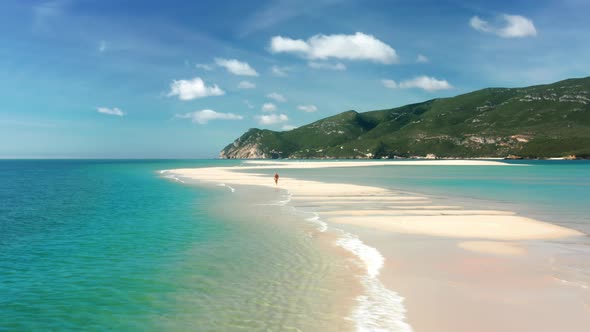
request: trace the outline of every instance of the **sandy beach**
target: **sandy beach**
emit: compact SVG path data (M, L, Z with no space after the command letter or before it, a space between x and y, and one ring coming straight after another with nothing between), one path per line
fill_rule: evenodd
M555 253L544 241L565 241L586 235L576 230L522 216L510 211L471 209L456 205L442 205L433 203L430 197L382 188L342 183L329 183L281 177L277 188L286 190L292 195L289 204L297 208L313 211L331 227L343 229L359 236L360 240L377 249L385 257L385 263L378 276L385 286L403 296L407 314L403 317L414 331L584 331L590 324L590 297L587 289L572 287L557 277L550 263ZM292 162L258 161L246 162L247 166L168 170L180 181L190 180L208 184L232 186L249 185L276 188L273 179L254 170L301 168L354 167L417 165L449 165L513 167L498 161L468 160L430 160L426 161L382 162Z

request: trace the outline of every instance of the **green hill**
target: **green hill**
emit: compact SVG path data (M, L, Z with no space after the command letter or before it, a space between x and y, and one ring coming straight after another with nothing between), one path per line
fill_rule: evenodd
M439 157L502 157L513 155L530 158L561 157L571 155L590 157L590 77L578 79L570 79L551 84L519 88L488 88L450 98L442 98L396 108L359 113L355 111L349 111L285 132L251 129L221 151L220 157L225 158L384 158L435 155Z

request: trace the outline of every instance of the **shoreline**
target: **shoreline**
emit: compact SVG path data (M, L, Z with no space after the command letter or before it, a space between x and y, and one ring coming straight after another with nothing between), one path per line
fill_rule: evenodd
M309 223L314 224L320 234L327 234L336 235L337 239L330 244L335 248L340 247L349 255L355 258L354 265L365 271L359 279L360 285L364 288L364 292L355 298L356 304L346 316L341 319L355 321L356 330L367 331L376 329L409 332L413 331L405 320L405 309L403 305L404 300L398 293L385 287L378 276L385 263L385 259L378 250L367 245L355 235L337 228L329 227L320 217L318 212L299 210L301 212L315 215L304 220ZM201 182L219 186L227 187L234 193L234 186L256 186L278 188L273 183L262 184L263 179L269 180L257 174L235 172L235 170L253 169L246 167L214 167L210 168L171 170L159 171L163 176L181 183L189 183L185 179L197 180ZM337 186L336 190L344 190L359 189L371 192L382 191L371 187L367 187L343 184ZM288 181L299 184L301 189L312 184L312 181L303 181L286 178L280 178L281 183ZM283 205L292 203L295 193L282 185L279 189L286 190L289 195L289 199L277 203ZM317 188L312 186L311 191L317 191Z
M443 157L430 158L417 156L415 157L378 158L380 159L366 158L302 158L300 159L292 158L228 158L218 157L213 159L224 160L240 160L244 162L253 161L291 161L295 160L300 161L333 161L335 162L344 160L349 161L353 160L358 161L371 161L375 162L384 161L431 161L435 160L444 161L477 161L481 160L488 161L512 161L516 160L527 161L571 161L590 160L590 157L581 156L579 157L568 156L554 157L524 157L520 156L508 157Z
M261 167L273 165L280 168L327 168L342 167L385 166L431 166L435 165L444 166L527 166L523 164L511 164L496 160L469 160L457 159L435 160L403 159L405 160L395 159L390 160L374 160L370 161L364 160L348 160L344 161L340 160L300 160L294 161L272 160L244 160L243 163L247 165L256 165L260 168Z
M391 254L391 250L396 245L379 243L378 237L369 234L376 231L389 236L426 239L430 243L451 241L452 245L444 249L460 256L492 257L501 261L500 265L510 266L512 259L526 259L531 251L527 242L574 238L585 234L575 230L553 224L519 216L510 211L480 210L467 210L459 206L435 206L425 195L413 195L375 187L344 184L291 179L281 177L279 188L287 190L292 196L289 205L317 214L316 222L325 222L331 227L353 229L352 234L361 233L360 242L369 240L370 245L378 249L384 261L373 275L396 291L403 290L402 295L407 299L409 323L413 327L423 327L419 330L437 330L425 322L431 319L422 315L416 319L417 311L422 311L428 298L418 301L422 297L416 290L403 287L396 276L403 270L399 265L412 265L409 258L398 252ZM238 172L242 170L293 168L356 167L410 164L406 162L290 162L250 161L244 166L170 170L166 172L175 175L177 181L187 178L213 184L234 185L248 185L276 187L266 175ZM444 165L483 165L478 161L429 161L412 161L411 164ZM518 166L494 161L484 161L483 166ZM461 327L454 322L447 322L449 327L461 332ZM365 264L370 275L369 261L357 255ZM405 280L416 288L421 287L414 281ZM438 285L438 288L452 293L452 289ZM466 303L457 303L457 307L466 307ZM403 323L404 319L396 318ZM360 302L358 308L364 306Z

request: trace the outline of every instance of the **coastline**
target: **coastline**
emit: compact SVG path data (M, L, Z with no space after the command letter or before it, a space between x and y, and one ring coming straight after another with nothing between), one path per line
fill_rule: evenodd
M527 262L523 266L538 271L540 258L534 242L556 239L565 240L585 235L579 231L517 215L510 211L482 210L470 210L457 206L434 205L428 196L412 195L376 187L302 180L281 177L279 187L288 191L292 195L289 204L296 208L316 213L315 221L320 226L347 230L345 234L357 234L361 237L349 236L349 244L354 243L358 249L365 242L372 246L363 248L365 253L374 247L379 251L363 258L361 253L356 253L367 269L367 275L386 286L377 290L382 293L389 289L400 293L403 297L394 293L389 296L399 303L405 298L409 326L405 325L404 306L395 307L398 329L411 330L410 326L422 331L469 331L470 324L461 325L455 313L443 310L447 316L425 311L431 301L438 300L436 293L445 293L451 297L461 288L452 280L445 283L424 281L441 272L426 264L413 264L414 259L440 267L441 262L449 262L449 266L456 267L456 261L469 260L476 265L493 263L501 274L501 285L492 283L495 287L525 283L529 281L540 283L533 291L550 294L566 292L557 281L538 280L525 268L520 268L515 262ZM503 163L494 161L429 160L425 161L379 162L294 162L248 161L247 166L168 170L180 182L184 178L211 184L259 186L274 187L273 181L263 174L238 172L260 169L350 167L393 165L468 165L507 166ZM469 291L482 297L485 303L479 311L469 296L452 301L453 307L468 310L476 317L489 310L507 311L499 306L507 304L498 299L494 302L494 295L475 286ZM442 281L451 274L460 279L468 275L463 270L444 269ZM495 326L492 320L483 331L506 330L499 320ZM360 297L353 318L360 310L371 310L370 304L364 303ZM428 244L430 257L415 247L416 241ZM530 316L510 318L519 324L526 324ZM426 284L430 286L431 294L420 291ZM488 277L480 276L473 281L477 285ZM573 304L565 302L561 307L573 310ZM364 284L366 292L371 292L371 286ZM383 313L379 319L386 319L387 314ZM357 326L360 330L362 325L357 318ZM543 308L539 303L532 307ZM391 238L403 240L393 242Z

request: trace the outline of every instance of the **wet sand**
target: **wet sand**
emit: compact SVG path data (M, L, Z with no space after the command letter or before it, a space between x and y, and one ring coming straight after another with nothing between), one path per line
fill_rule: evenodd
M393 191L375 187L281 178L278 187L289 191L292 195L291 206L315 212L330 225L345 229L359 236L365 243L378 249L386 259L380 278L387 287L401 294L405 299L408 322L417 331L585 331L590 324L590 295L585 283L572 285L561 279L552 262L559 258L561 247L549 241L568 241L585 235L579 231L517 215L513 211L472 210L457 206L434 205L429 197ZM233 185L260 185L274 187L273 181L267 175L237 172L241 170L311 167L329 167L331 163L339 167L383 166L381 162L322 162L318 163L298 162L257 162L249 166L221 168L184 169L170 171L180 177L211 183ZM439 161L476 165L482 163L503 166L501 162L481 161ZM437 161L423 161L431 165Z

